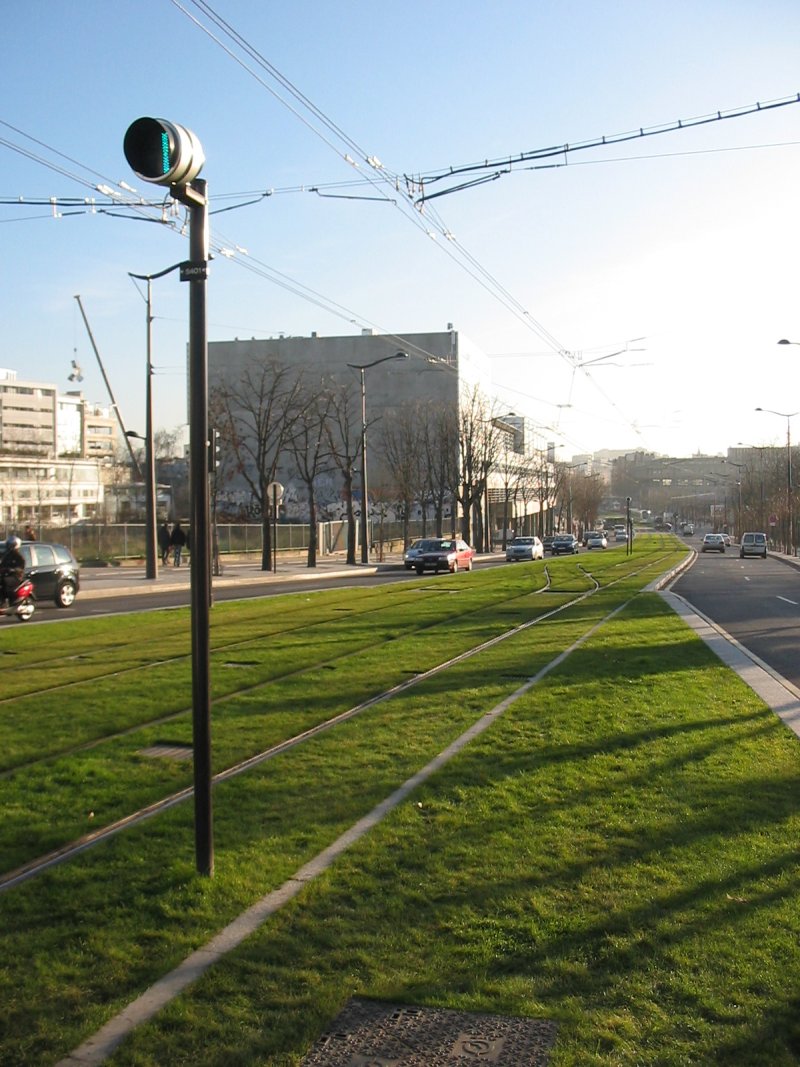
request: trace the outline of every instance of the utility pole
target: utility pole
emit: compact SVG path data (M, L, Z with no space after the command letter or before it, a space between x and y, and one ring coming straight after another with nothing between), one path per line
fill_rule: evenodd
M211 787L210 674L210 645L211 569L208 460L209 443L206 302L206 287L208 252L208 202L206 181L197 177L205 161L202 147L192 131L166 120L146 117L134 121L125 134L124 152L130 166L141 179L170 187L171 195L190 209L190 259L181 265L181 280L189 282L189 391L191 535L192 543L191 586L193 733L196 865L198 872L211 877L214 868Z

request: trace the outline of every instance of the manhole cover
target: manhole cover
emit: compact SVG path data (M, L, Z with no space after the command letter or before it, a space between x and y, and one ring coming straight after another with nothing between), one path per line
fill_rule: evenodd
M150 758L166 758L178 760L183 760L190 759L193 754L193 748L191 744L175 743L157 743L149 747L141 750L140 749L138 754Z
M556 1023L542 1020L400 1005L352 998L302 1062L304 1067L467 1067L479 1064L491 1064L497 1067L546 1067L556 1034Z

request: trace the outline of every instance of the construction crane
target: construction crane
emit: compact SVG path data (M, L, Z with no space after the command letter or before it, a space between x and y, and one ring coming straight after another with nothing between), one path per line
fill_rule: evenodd
M114 410L126 445L128 449L136 479L142 480L143 476L132 446L131 439L127 434L120 408L116 401L90 326L79 295L75 295L86 329L111 401L111 405Z

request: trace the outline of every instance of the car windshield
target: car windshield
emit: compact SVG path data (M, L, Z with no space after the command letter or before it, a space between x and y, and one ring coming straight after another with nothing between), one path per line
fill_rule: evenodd
M529 545L534 544L534 539L531 537L518 537L513 539L512 544L515 545Z
M448 551L455 548L455 542L452 540L431 541L430 545L432 550L441 551Z

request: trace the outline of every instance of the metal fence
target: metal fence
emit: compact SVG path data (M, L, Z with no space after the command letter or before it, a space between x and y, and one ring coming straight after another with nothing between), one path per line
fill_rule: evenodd
M144 558L146 553L145 523L79 523L67 527L42 525L34 530L38 539L67 545L79 561L120 561ZM218 523L216 529L220 556L260 556L262 549L262 528L260 524ZM371 527L371 552L382 559L384 554L401 551L403 547L402 522L375 522ZM308 524L278 523L275 529L278 555L308 551L311 529ZM318 524L317 535L318 557L344 553L347 548L347 521L330 521ZM409 538L421 536L420 523L412 522L409 529ZM356 546L360 532L356 523ZM187 531L191 549L191 532L186 525Z

